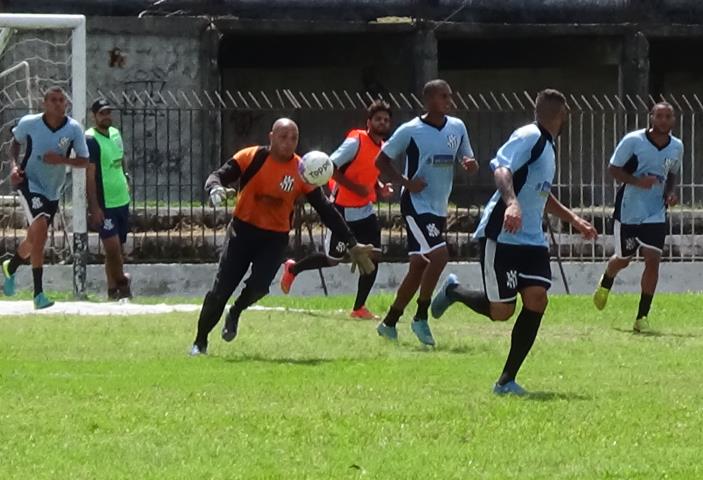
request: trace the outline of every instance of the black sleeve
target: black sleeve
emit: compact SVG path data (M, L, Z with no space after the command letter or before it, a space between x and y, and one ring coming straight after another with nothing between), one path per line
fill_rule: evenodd
M205 190L209 193L212 188L216 186L229 186L235 182L240 178L242 172L238 164L230 159L220 167L220 168L211 173L207 179L205 185Z
M89 155L89 162L93 164L100 164L100 148L98 142L92 137L86 137L86 143L88 147Z
M318 213L324 225L328 227L333 233L343 239L349 247L353 247L357 242L353 234L340 214L328 200L324 195L321 188L317 188L306 195L307 200Z

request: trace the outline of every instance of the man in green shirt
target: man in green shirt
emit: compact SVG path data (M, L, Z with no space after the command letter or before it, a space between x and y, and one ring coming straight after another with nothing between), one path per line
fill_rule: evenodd
M86 131L86 138L90 155L90 163L87 170L87 189L89 204L89 217L91 225L98 230L105 252L105 267L108 289L108 299L115 300L132 297L130 285L130 276L123 271L123 259L122 246L125 242L129 228L129 208L130 198L124 160L123 142L119 130L113 127L111 114L113 107L103 98L94 102L91 108L93 115L95 126Z

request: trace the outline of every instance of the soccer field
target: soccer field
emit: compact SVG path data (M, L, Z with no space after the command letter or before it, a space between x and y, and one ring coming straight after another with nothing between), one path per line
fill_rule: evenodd
M348 320L340 310L350 299L267 298L262 304L311 309L311 313L245 312L237 341L227 345L213 334L209 357L186 357L194 330L196 313L122 317L54 316L0 317L0 478L58 479L63 478L222 478L417 479L438 478L702 478L701 449L703 442L703 390L699 383L703 348L701 295L657 295L650 318L657 333L637 336L630 331L638 297L614 294L605 312L595 312L588 297L553 297L538 340L518 379L533 394L526 398L499 398L489 392L505 361L512 323L491 323L456 305L433 326L438 345L435 351L419 347L405 319L399 326L400 342L396 347L381 340L374 331L375 323ZM380 312L392 299L388 296L374 296L370 307Z

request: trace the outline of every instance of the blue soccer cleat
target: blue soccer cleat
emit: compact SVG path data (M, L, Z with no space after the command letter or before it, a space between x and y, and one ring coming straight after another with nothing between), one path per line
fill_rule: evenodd
M454 302L447 294L447 289L451 286L459 284L457 276L451 272L446 278L431 303L430 311L433 318L437 319L441 317L445 312Z
M411 329L418 339L422 344L430 346L434 346L435 342L430 329L428 321L425 319L418 319L414 318L411 324Z
M3 291L5 296L15 296L15 275L9 273L9 267L10 261L9 259L2 262L2 272L4 281L3 284Z
M503 385L495 384L493 388L493 393L500 396L508 395L523 396L527 395L527 391L514 381L509 381Z
M56 303L45 296L44 292L41 292L35 296L33 301L35 310L39 310L51 307Z
M391 341L397 341L398 337L397 334L397 330L395 326L389 326L382 322L380 322L377 327L376 330L379 336Z

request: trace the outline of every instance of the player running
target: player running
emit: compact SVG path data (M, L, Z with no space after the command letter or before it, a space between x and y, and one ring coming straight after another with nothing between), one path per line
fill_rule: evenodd
M374 265L378 266L381 249L381 233L379 223L374 211L374 204L377 198L377 188L383 198L388 198L392 192L391 184L379 184L379 172L374 163L383 142L390 130L391 118L390 104L377 99L368 107L367 114L366 130L356 129L350 131L344 141L331 156L335 169L333 179L336 184L332 198L335 207L345 220L357 240L365 244L371 244L375 248L372 257ZM297 262L291 259L285 262L280 286L284 293L288 294L297 275L304 271L337 266L347 253L346 241L335 234L332 230L328 230L325 241L325 253L314 253ZM351 318L372 319L377 317L366 308L365 304L375 281L377 273L377 267L372 273L359 276L356 297L351 314Z
M228 300L251 265L251 273L245 281L246 285L226 315L221 337L229 343L237 336L240 315L247 308L266 295L283 258L288 239L295 201L303 195L319 214L324 224L346 243L354 265L358 265L361 274L370 274L375 267L369 256L373 246L359 244L340 214L326 199L321 189L304 183L299 173L300 158L294 153L298 143L298 126L291 120L282 117L275 122L269 135L270 145L249 147L239 151L231 159L208 177L205 187L214 206L220 205L227 195L225 187L239 180L239 192L232 220L229 225L213 286L205 297L198 321L196 337L190 355L199 355L207 352L209 333L219 321Z
M401 198L401 212L406 224L409 261L409 269L398 290L394 301L382 322L377 327L378 334L392 341L398 341L396 325L408 304L419 289L416 312L410 327L420 342L431 347L435 344L428 322L428 311L432 294L441 273L447 263L448 253L444 236L449 196L453 185L454 167L458 161L470 174L478 171L478 164L474 159L466 127L460 119L448 115L452 105L452 92L448 82L438 79L427 83L423 90L423 99L427 113L401 125L383 147L376 160L376 165L384 177L403 186ZM394 159L403 159L405 163L405 174L401 175L392 164Z
M683 142L671 134L676 118L673 108L668 102L659 102L650 111L650 127L629 133L618 144L610 160L609 171L621 185L617 193L614 212L614 230L615 254L610 259L593 296L593 301L597 309L601 310L605 308L610 290L618 273L629 265L634 255L639 251L644 259L645 266L641 279L641 293L637 315L632 329L636 332L644 332L650 328L647 318L658 281L659 266L666 235L666 211L668 207L676 205L679 199L674 191L683 156Z
M33 301L35 310L51 307L54 303L43 293L43 274L44 250L49 226L58 210L60 197L66 174L66 165L81 169L87 166L89 154L83 130L79 123L66 115L67 98L62 88L55 86L46 90L43 99L43 113L23 116L12 131L13 139L11 150L12 162L10 180L13 188L17 189L29 225L25 239L20 243L14 255L2 264L4 295L9 296L15 295L15 274L20 265L31 262L34 288ZM19 164L20 146L24 146L24 157ZM76 155L74 159L69 156L73 150Z
M462 302L476 312L492 320L506 321L514 314L518 292L523 304L512 331L510 351L502 373L493 388L494 393L524 395L526 391L514 381L535 340L548 302L547 291L551 285L550 256L542 225L544 210L570 224L588 239L596 238L597 233L591 225L559 202L551 192L551 188L556 169L554 139L558 136L567 118L565 97L559 91L548 89L538 93L536 104L536 122L522 127L513 132L508 141L498 150L496 158L491 161L497 190L487 204L474 237L480 240L484 290L474 291L461 287L455 275L449 274L432 302L431 310L433 318L439 318L453 302Z

